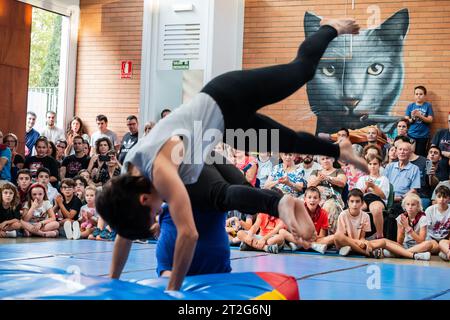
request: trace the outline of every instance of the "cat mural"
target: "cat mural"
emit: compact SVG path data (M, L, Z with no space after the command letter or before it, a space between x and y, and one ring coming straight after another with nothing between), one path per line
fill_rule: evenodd
M395 121L400 117L392 116L391 111L402 91L404 77L403 46L409 25L409 14L407 9L402 9L389 18L375 29L361 30L359 35L343 35L336 38L331 42L319 64L314 78L307 83L307 92L310 105L312 110L317 116L317 132L335 133L342 127L355 129L378 123L382 130L386 132L391 130ZM305 35L308 36L317 30L320 26L320 17L306 11L304 18Z

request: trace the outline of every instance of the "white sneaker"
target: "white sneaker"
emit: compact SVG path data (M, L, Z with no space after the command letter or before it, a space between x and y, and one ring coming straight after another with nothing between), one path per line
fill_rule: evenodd
M6 232L6 237L9 238L15 238L17 237L17 233L16 230L12 230L14 231L6 231L5 234Z
M295 251L298 250L298 246L293 242L289 242L289 247L291 251Z
M81 235L81 233L80 226L78 221L74 221L76 222L73 222L72 226L73 230L73 240L77 240L80 239Z
M386 258L394 258L394 255L389 251L385 249L383 249L383 256Z
M415 253L414 255L414 259L416 260L420 260L429 261L431 256L430 252L424 252L422 253Z
M346 246L342 247L339 251L339 255L343 256L347 256L350 252L351 251L351 247L349 246Z
M65 235L66 233L66 238L70 240L70 239L74 239L73 238L72 223L70 221L66 221L63 226L64 227Z
M327 245L325 244L312 243L311 246L312 249L322 254L326 254L325 253L327 249Z
M440 251L439 253L439 257L445 261L449 261L448 257L444 252Z

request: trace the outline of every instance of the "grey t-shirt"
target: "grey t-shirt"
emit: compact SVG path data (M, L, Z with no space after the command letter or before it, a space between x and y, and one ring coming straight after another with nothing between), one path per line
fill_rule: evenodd
M119 141L116 133L108 129L105 133L101 133L100 131L97 131L92 134L91 139L90 145L95 148L95 144L98 139L105 137L109 138L113 146L113 150L115 146L120 145L120 141Z
M214 99L205 93L199 93L194 97L192 101L179 107L169 115L158 122L148 135L139 140L137 144L130 150L125 158L122 173L126 173L130 163L137 167L143 175L153 181L152 170L154 161L161 148L171 137L176 136L182 137L185 151L183 160L179 167L179 174L182 180L186 184L192 184L196 182L203 167L206 158L217 144L221 141L224 130L224 121L222 113Z

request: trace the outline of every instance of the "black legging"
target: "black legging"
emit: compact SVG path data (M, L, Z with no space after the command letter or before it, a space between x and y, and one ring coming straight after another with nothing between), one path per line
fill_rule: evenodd
M282 195L274 191L255 188L250 185L240 171L233 164L215 164L209 165L205 164L199 177L196 183L192 184L186 186L191 202L192 208L208 210L214 210L220 212L235 210L248 214L254 214L262 212L267 213L275 217L279 217L278 205Z
M259 109L287 98L301 87L314 76L318 64L328 45L337 35L337 31L332 26L322 26L318 31L309 37L302 43L294 60L290 63L249 70L232 71L221 75L210 81L201 91L209 95L218 103L224 117L225 129L241 129L245 130L252 129L279 129L279 151L292 153L317 154L339 158L339 146L323 140L304 132L296 132L263 115L256 113ZM262 151L270 151L271 142L269 133L268 150ZM224 141L229 142L224 132ZM257 151L249 150L246 145L246 151Z

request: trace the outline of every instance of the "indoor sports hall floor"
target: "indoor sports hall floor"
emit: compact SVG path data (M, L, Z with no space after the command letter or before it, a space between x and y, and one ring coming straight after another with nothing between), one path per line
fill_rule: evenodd
M231 254L233 272L243 272L264 271L284 273L293 276L297 279L302 300L328 299L333 300L361 300L374 299L391 300L402 299L427 300L431 299L450 300L450 265L434 256L430 262L394 259L375 260L358 257L341 257L333 253L324 256L319 254L299 252L294 253L284 252L276 255L262 252L242 252L232 247ZM112 254L113 242L81 240L74 241L59 239L0 239L0 271L3 264L26 265L55 268L66 270L76 268L85 276L107 277ZM155 244L142 244L134 243L121 280L134 282L147 279L156 278ZM0 299L9 299L0 291ZM0 272L0 283L3 276Z

